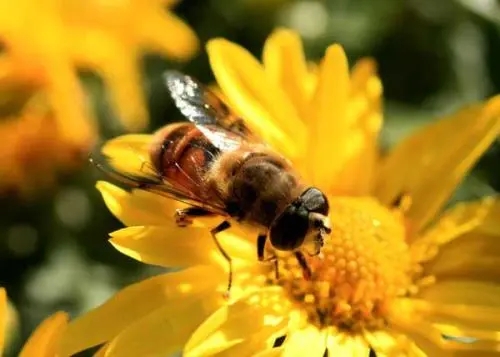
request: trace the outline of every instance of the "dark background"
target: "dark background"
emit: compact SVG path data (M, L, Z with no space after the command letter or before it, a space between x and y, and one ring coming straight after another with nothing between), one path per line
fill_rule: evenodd
M302 33L309 59L320 58L328 44L339 42L346 48L351 64L359 57L372 56L377 60L384 87L386 123L382 139L383 145L389 146L422 124L467 103L484 99L500 91L500 3L470 0L443 1L427 0L400 1L386 0L292 1L278 0L183 0L175 11L194 28L203 43L212 37L221 36L241 44L259 57L266 36L277 26L289 26ZM102 302L120 287L155 272L155 268L149 268L118 253L106 242L108 233L122 226L107 210L93 185L100 176L90 164L86 164L71 176L60 177L59 185L26 198L4 194L0 200L0 284L6 288L19 316L17 338L11 350L14 354L20 341L24 341L32 330L43 318L61 308L75 315ZM205 52L201 51L194 59L181 65L150 54L144 57L144 86L152 119L150 129L155 129L170 121L179 119L158 79L160 72L169 67L180 68L206 82L213 81ZM459 190L455 199L474 198L500 189L500 147L497 143L489 150ZM110 123L113 119L103 95L104 87L96 75L86 72L80 76L95 103L104 136L109 137L120 134Z

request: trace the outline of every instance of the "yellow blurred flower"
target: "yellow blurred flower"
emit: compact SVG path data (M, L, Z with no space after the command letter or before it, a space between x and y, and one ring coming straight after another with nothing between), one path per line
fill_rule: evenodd
M0 123L0 130L7 135L9 144L16 142L16 148L24 145L23 152L29 151L31 169L30 174L35 173L38 166L47 166L50 162L59 160L58 154L53 157L47 154L71 150L87 151L96 138L96 123L79 82L77 69L91 69L101 76L109 90L110 98L118 116L127 129L136 131L147 125L147 117L141 83L140 66L141 55L148 51L179 59L186 59L194 54L198 46L196 36L189 27L168 10L176 2L172 0L143 1L139 0L22 0L16 1L0 0L0 38L3 48L0 57L0 90L2 97L20 95L25 99L28 94L43 98L51 112L50 119L44 114L22 113L16 124L14 114ZM28 180L26 162L15 163L11 173L5 176L7 186L19 179ZM16 160L16 155L7 158L7 151L2 150L2 156L10 163ZM16 149L6 150L15 153ZM60 142L67 143L66 148ZM4 171L12 168L4 167Z
M0 146L0 192L5 193L13 193L23 197L27 197L33 194L35 190L49 187L55 183L57 172L68 172L76 168L86 161L88 147L78 145L63 138L59 133L56 121L52 113L46 106L42 98L37 97L29 100L24 106L19 114L11 114L1 117L0 134L1 139Z
M376 141L382 122L380 99L382 88L371 60L362 60L349 72L346 56L339 45L331 45L315 71L308 70L299 37L288 30L277 30L265 43L262 65L241 47L220 38L208 43L209 59L218 84L234 109L242 114L248 124L271 144L291 158L309 182L329 193L333 231L320 256L309 258L314 276L306 281L295 260L285 254L279 258L280 279L276 279L272 265L256 262L255 240L236 229L221 236L221 242L235 261L235 274L229 302L222 298L227 282L227 263L222 259L207 231L215 222L198 220L193 226L179 229L171 218L179 204L137 189L130 193L108 183L100 181L98 188L110 210L128 227L111 234L111 243L123 253L145 263L169 267L187 267L183 271L155 276L127 287L101 306L70 323L61 346L63 354L73 353L89 346L107 342L104 356L164 356L183 348L183 356L370 356L498 356L500 321L500 244L500 202L496 197L460 204L443 212L444 206L456 186L500 132L500 97L495 97L428 125L404 140L385 155L380 154ZM129 165L139 164L151 135L128 135L110 141L103 149L118 163Z
M19 333L19 317L18 312L12 303L8 299L4 291L6 290L0 289L0 313L2 317L2 323L0 331L0 355L4 351L11 351L13 343L16 340Z
M63 332L66 327L68 320L67 314L62 312L58 312L49 317L40 324L31 335L24 345L19 355L21 357L57 357L57 347ZM5 338L10 333L8 330L10 326L9 321L8 304L5 289L0 288L0 353L2 356L6 346Z

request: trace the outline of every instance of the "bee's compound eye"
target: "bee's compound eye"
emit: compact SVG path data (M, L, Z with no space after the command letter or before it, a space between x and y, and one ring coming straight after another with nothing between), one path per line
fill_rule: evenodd
M302 203L307 210L325 215L328 215L329 209L329 205L327 197L318 189L313 187L311 187L304 191L304 192L300 197Z
M279 250L290 251L296 249L302 245L309 229L309 222L308 211L300 207L290 205L285 210L281 216L279 216L270 228L270 239L272 246Z

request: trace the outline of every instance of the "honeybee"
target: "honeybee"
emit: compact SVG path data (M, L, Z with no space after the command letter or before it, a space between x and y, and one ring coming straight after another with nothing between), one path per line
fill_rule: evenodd
M231 288L233 273L232 260L216 237L219 233L230 228L232 223L246 224L257 228L257 257L259 261L276 260L276 256L264 257L267 238L275 250L293 252L304 272L305 278L310 277L311 271L302 251L306 243L313 249L305 250L311 255L318 255L324 242L324 237L331 232L328 216L329 210L328 199L319 189L305 184L294 169L289 161L273 150L252 133L241 118L233 113L223 99L193 78L176 71L166 71L163 78L166 87L176 106L188 121L166 125L154 134L149 151L153 174L137 170L137 174L124 173L98 163L97 165L122 182L134 188L146 190L189 204L188 208L176 210L175 220L179 226L189 225L194 217L213 215L221 216L221 223L211 229L211 234L218 249L229 265L228 293Z

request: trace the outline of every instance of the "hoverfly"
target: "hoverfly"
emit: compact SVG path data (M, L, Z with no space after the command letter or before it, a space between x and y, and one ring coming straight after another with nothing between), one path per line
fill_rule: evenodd
M319 189L303 183L289 161L258 139L238 116L233 113L223 99L193 78L176 71L166 71L163 78L166 87L176 106L188 121L166 125L155 133L151 142L149 154L153 173L142 173L132 174L109 168L97 163L98 167L130 187L145 190L186 203L191 207L177 210L175 220L179 226L187 226L194 217L213 215L220 216L221 222L210 231L217 248L227 261L229 266L228 293L231 287L233 274L231 258L217 239L219 233L231 227L232 221L252 226L260 232L257 237L257 256L260 261L277 259L275 257L265 258L265 247L268 237L273 249L293 252L304 272L304 277L312 274L301 249L306 242L313 243L313 255L319 254L325 237L331 230L328 217L329 207L327 198Z

